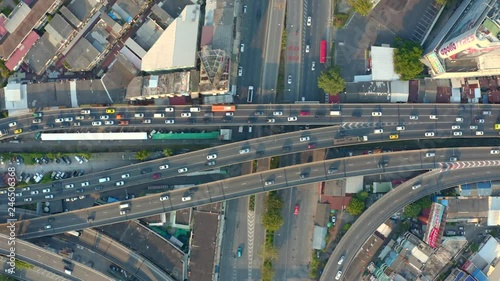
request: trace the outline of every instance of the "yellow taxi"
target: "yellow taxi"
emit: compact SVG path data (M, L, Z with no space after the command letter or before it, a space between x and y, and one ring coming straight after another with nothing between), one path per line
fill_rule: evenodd
M23 132L23 129L19 128L21 129L18 129L14 130L15 135L16 134L19 134Z
M397 134L392 134L388 137L392 140L394 140L399 138L399 135Z
M494 127L496 130L500 130L500 124L495 124Z
M117 111L116 110L112 108L108 108L107 110L106 108L106 113L109 114L113 114Z

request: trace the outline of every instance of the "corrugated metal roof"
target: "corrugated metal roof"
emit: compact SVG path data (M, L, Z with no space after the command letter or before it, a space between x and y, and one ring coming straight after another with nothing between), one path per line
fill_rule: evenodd
M16 50L10 58L5 64L5 65L10 71L14 70L21 61L26 55L31 48L40 37L35 31L32 31L25 39L21 44L19 48L16 49Z

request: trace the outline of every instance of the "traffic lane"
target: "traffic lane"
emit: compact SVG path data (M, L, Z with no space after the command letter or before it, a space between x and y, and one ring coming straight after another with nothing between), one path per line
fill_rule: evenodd
M320 280L325 280L337 273L337 271L348 265L355 255L360 246L359 241L366 241L376 228L387 219L385 216L390 216L396 212L405 205L417 199L462 182L473 182L469 174L459 169L449 171L442 173L438 171L429 172L407 182L387 194L376 202L370 209L363 213L344 236L332 254L325 268ZM481 168L472 168L469 170L476 174L481 174L490 176L495 171L496 167L485 167ZM342 254L346 256L343 266L338 266L337 262ZM416 190L410 188L417 182L421 183L422 187ZM482 180L478 176L476 180ZM378 214L384 214L382 217Z

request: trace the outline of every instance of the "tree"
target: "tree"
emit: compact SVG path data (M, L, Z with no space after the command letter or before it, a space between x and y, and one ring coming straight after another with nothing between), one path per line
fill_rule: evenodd
M424 197L417 201L417 202L421 208L429 208L432 204L432 199L431 201L430 197Z
M401 80L410 80L414 78L418 75L424 70L424 66L420 59L423 54L423 48L419 44L412 41L403 40L398 37L395 42L394 58L394 62L395 72L399 74Z
M404 216L410 218L417 218L420 213L422 208L421 207L418 203L413 203L406 206L405 207L403 213Z
M351 225L352 224L345 224L343 227L343 231L346 232L350 229Z
M264 244L262 245L261 246L261 251L260 253L262 260L274 261L279 259L279 253L277 248L271 245L272 246L267 246Z
M10 73L9 69L7 69L6 65L5 67L5 63L4 61L0 61L0 76L4 78L5 78L9 77Z
M354 216L361 214L364 210L365 206L365 203L355 197L353 198L352 198L349 204L346 209L348 213Z
M368 192L364 191L362 191L356 194L356 198L361 199L359 200L365 201L369 196Z
M363 16L365 16L369 14L373 7L373 2L370 0L349 0L348 2L349 4L355 11Z
M262 215L262 223L265 228L270 231L276 231L280 229L284 222L283 218L280 213L276 212L270 212L268 211Z
M446 4L447 4L448 0L436 0L436 3L441 6L442 6Z
M261 280L264 281L269 281L273 280L274 275L274 271L272 265L273 264L269 261L264 261L263 266L261 272Z
M324 91L333 95L335 95L339 93L344 90L345 86L345 81L341 76L341 71L339 67L334 67L322 72L320 76L318 78L318 87L324 90Z
M16 268L21 270L26 269L34 268L33 267L33 265L24 261L17 259L16 260Z
M170 148L164 148L166 149L162 149L164 150L162 151L165 157L168 157L173 155L173 150Z
M150 156L150 152L146 150L140 150L142 151L138 151L135 155L135 158L141 161L145 160L146 159Z

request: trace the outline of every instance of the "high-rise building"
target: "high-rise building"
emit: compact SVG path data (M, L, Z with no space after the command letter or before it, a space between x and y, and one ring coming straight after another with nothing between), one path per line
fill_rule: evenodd
M430 68L430 73L433 78L447 78L470 77L500 75L500 0L464 0L449 20L446 25L425 49L422 62Z

